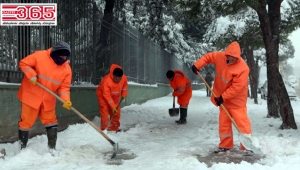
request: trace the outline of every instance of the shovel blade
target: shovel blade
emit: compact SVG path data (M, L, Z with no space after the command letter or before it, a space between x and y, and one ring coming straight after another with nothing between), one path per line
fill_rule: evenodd
M116 144L113 144L113 155L112 153L111 159L114 159L115 158L118 151L118 143L114 143Z
M172 117L178 116L179 114L179 108L170 108L169 111L169 115Z
M239 139L242 144L247 150L251 150L256 154L262 154L262 152L259 145L259 140L251 135L249 134L244 134L240 133L239 135Z

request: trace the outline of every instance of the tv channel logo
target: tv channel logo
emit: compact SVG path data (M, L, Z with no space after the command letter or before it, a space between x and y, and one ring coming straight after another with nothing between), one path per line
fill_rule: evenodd
M1 3L1 26L57 26L57 4L55 3Z

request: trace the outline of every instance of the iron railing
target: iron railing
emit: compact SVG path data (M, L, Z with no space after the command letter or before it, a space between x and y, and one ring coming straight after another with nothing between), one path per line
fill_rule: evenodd
M145 84L168 83L165 74L168 69L179 69L184 71L191 80L197 79L186 65L179 59L167 52L158 45L145 38L139 31L128 24L119 23L116 19L112 24L105 24L109 29L108 47L103 47L99 44L103 14L102 12L93 0L80 0L82 1L66 0L61 1L55 0L17 0L2 0L1 3L57 3L57 26L0 26L0 81L7 82L20 83L23 75L18 66L18 62L23 58L37 50L48 49L58 41L62 40L70 44L71 50L70 64L73 72L73 84L80 84L84 83L98 84L99 80L106 74L109 68L105 62L110 64L115 63L120 65L124 68L124 72L128 77L129 81Z

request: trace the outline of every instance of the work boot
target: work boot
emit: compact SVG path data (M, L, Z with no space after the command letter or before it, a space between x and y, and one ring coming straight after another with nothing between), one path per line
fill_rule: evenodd
M251 150L245 150L244 152L244 156L253 156L254 154L255 153Z
M48 147L51 149L55 149L56 145L57 137L57 126L53 126L55 127L46 128L48 141Z
M28 140L29 132L30 131L25 131L19 130L18 132L20 143L21 149L22 149L26 148Z
M214 151L214 153L229 153L230 151L230 149L226 148L216 148Z
M180 108L180 119L176 121L175 122L180 125L181 124L186 124L187 123L186 119L187 115L187 109L185 108Z
M185 124L188 122L185 120L179 120L181 119L177 120L176 122L178 125Z

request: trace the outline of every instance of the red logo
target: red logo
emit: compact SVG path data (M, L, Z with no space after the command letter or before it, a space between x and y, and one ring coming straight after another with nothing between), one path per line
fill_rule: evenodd
M1 3L1 25L6 26L56 26L57 24L57 4L55 3Z

